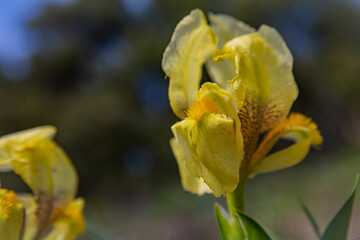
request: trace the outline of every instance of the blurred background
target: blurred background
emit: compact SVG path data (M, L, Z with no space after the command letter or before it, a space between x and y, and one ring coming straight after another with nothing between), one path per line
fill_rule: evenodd
M69 154L80 175L79 195L87 200L85 212L89 223L87 233L80 239L150 239L178 240L189 239L220 239L213 211L214 201L226 206L224 198L216 199L210 195L198 197L182 190L176 162L167 143L172 136L170 126L177 121L169 106L167 95L168 84L161 69L162 54L178 21L195 8L201 8L204 12L227 13L255 27L265 24L275 27L282 35L294 56L294 73L300 92L292 110L311 116L319 126L325 140L322 151L313 150L301 164L292 168L259 176L249 182L247 190L247 212L279 239L316 239L300 207L298 197L302 198L313 212L322 229L350 194L355 176L360 168L360 0L305 1L265 0L225 0L221 1L183 0L0 0L0 135L44 124L54 124L59 130L56 139ZM28 190L18 177L12 174L1 174L2 185L20 191ZM360 237L360 211L358 198L349 240Z

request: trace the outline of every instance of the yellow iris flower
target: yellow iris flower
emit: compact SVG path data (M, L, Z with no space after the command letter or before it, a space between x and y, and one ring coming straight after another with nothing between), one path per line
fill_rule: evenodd
M52 139L56 132L55 128L51 126L43 126L0 137L0 171L13 171L20 176L33 192L33 195L16 195L15 192L4 189L0 189L0 239L5 240L13 240L17 239L30 240L36 240L40 239L51 240L74 240L78 234L85 230L85 223L82 211L85 201L81 198L75 198L78 183L78 179L76 171L67 155Z
M172 110L182 120L171 126L174 137L170 143L178 164L184 189L196 194L211 193L217 197L233 192L240 182L254 175L286 168L298 163L305 157L312 145L317 146L323 141L316 124L301 114L288 114L298 94L298 90L292 73L293 57L279 33L274 29L265 25L261 26L258 31L233 17L222 14L209 14L210 26L203 12L197 8L178 23L163 56L162 68L170 80L169 89L169 97ZM293 140L294 144L285 149L269 154L270 150L280 138ZM214 83L206 82L200 86L204 64ZM265 133L264 139L260 140L260 135Z

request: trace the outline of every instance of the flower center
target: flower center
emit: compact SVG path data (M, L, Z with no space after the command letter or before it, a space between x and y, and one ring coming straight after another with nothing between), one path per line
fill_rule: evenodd
M199 120L203 114L208 113L217 113L218 111L216 107L214 102L212 100L205 98L204 98L199 101L195 101L190 104L189 108L186 112L187 118L194 120Z

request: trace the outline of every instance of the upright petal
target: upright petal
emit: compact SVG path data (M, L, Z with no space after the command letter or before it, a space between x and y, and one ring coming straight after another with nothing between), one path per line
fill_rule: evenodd
M298 90L292 72L292 58L284 57L284 53L279 46L286 47L283 42L277 43L282 40L280 36L275 34L269 34L264 37L259 33L251 33L236 38L226 43L223 49L218 51L214 55L214 60L221 61L219 60L228 59L235 64L236 71L236 75L232 82L232 87L240 112L239 114L242 125L242 132L246 145L244 150L250 154L255 149L260 133L269 129L284 119L289 112L294 100L297 98ZM268 42L267 38L271 39Z
M12 171L11 161L12 159L12 153L16 150L21 149L23 145L30 141L43 138L52 139L56 132L56 128L52 126L41 126L25 130L10 134L0 137L0 172Z
M252 174L264 173L278 170L292 166L300 162L307 154L311 146L319 146L323 141L316 124L310 119L301 114L293 113L287 119L280 123L268 132L260 144L251 161L251 168ZM294 144L284 149L266 156L266 155L280 138L288 139L296 142Z
M170 139L170 145L171 147L177 162L180 174L182 185L184 189L185 190L198 195L202 195L205 193L209 193L213 192L211 190L206 184L202 178L196 177L190 173L190 172L186 167L183 159L184 157L175 138Z
M225 44L225 43L236 37L246 34L250 33L255 32L255 29L243 22L229 15L223 14L215 14L209 13L209 19L211 28L215 34L219 39L217 46L220 50ZM234 78L235 74L235 68L234 64L230 62L226 59L221 62L213 62L211 59L207 61L206 66L208 72L212 80L219 84L221 88L231 92L231 87L230 80Z
M9 240L20 239L23 222L24 208L17 198L15 192L0 188L0 240Z
M30 129L28 129L13 133L5 135L1 137L0 138L0 146L12 144L20 145L29 141L43 138L52 139L57 131L55 127L50 125L46 125L46 126L35 127Z
M185 17L178 23L172 36L171 40L164 53L162 61L162 67L164 71L170 79L169 90L169 96L171 108L178 117L183 118L186 116L185 112L191 102L195 100L196 93L199 88L202 75L202 66L209 57L216 47L217 38L213 33L207 23L205 16L201 10L195 8L189 15Z
M15 173L19 175L34 193L36 202L35 207L31 213L27 214L27 216L35 213L36 217L36 231L25 232L27 235L32 236L37 239L42 237L50 226L50 221L54 211L54 207L60 208L66 208L71 202L74 199L78 184L77 174L71 162L62 149L51 140L44 138L26 142L18 149L13 152L11 164Z
M285 42L277 31L277 30L269 26L265 25L261 25L258 32L263 38L265 38L268 43L276 52L278 56L279 60L279 65L281 65L285 68L288 68L291 72L293 65L293 57Z
M51 140L45 139L38 139L24 144L22 149L14 153L14 159L11 163L16 174L20 175L25 182L37 196L45 196L50 199L54 198L59 203L65 206L70 203L75 196L77 188L78 180L76 171L70 160L66 154L56 143Z
M221 48L225 45L225 43L234 38L246 34L251 33L256 31L257 30L247 24L231 16L226 14L217 14L209 13L208 17L209 17L210 24L211 28L215 34L219 39L218 43L218 47Z

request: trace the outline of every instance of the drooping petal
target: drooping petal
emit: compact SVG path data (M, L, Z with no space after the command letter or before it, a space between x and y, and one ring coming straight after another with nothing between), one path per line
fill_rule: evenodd
M69 204L69 205L58 217L55 221L53 228L50 232L43 240L75 240L77 236L81 233L85 231L85 223L83 213L82 213L84 205L84 201L82 198L78 198Z
M43 138L52 139L56 132L56 128L52 126L41 126L25 130L10 134L0 137L0 172L5 172L12 171L11 161L12 159L12 153L17 150L21 149L23 145L30 141Z
M322 136L321 136L316 124L310 119L301 114L292 113L287 119L280 123L268 132L260 144L252 159L252 174L264 173L278 170L292 166L300 162L307 154L311 146L319 146L323 141ZM265 158L266 155L280 138L288 139L296 142L294 144L287 148L271 154Z
M214 103L215 108L216 108L218 113L221 113L231 117L234 122L234 127L236 135L237 145L238 145L237 149L240 151L240 155L242 156L243 148L243 138L241 132L241 124L238 117L238 113L236 103L232 95L226 91L222 89L216 84L207 82L203 84L198 92L196 97L197 101L201 101L205 99L210 101ZM239 160L241 162L242 158L241 156Z
M196 100L191 106L187 112L187 118L184 120L175 124L172 128L172 130L179 146L179 151L182 153L185 166L194 177L202 178L212 191L215 196L232 192L237 185L239 177L239 168L242 158L243 143L240 128L240 122L237 116L236 104L234 99L231 94L222 89L214 83L205 83L197 93Z
M226 43L223 49L218 51L214 55L214 60L218 60L228 59L234 63L236 75L232 82L232 88L240 111L239 115L242 125L242 132L246 145L245 150L250 156L255 149L260 133L269 129L284 119L287 115L292 105L298 94L298 90L292 72L292 58L284 57L284 50L280 50L279 46L286 47L283 42L277 43L282 40L280 36L275 34L269 34L272 30L267 28L263 28L262 34L266 35L266 38L258 33L247 34L236 38Z
M198 120L186 119L173 125L172 130L176 139L179 144L179 148L183 155L185 165L192 175L203 178L205 182L213 192L214 196L218 197L222 194L226 194L232 192L237 186L239 179L239 168L240 156L237 143L235 127L235 123L233 119L227 115L215 113L206 113Z
M236 37L246 34L250 33L255 32L255 29L241 21L229 15L223 14L213 14L211 13L208 15L209 19L211 28L215 34L219 39L217 46L220 50L224 45L225 43ZM230 80L234 78L235 74L235 68L234 64L230 62L226 59L221 62L213 62L211 59L207 61L206 66L208 72L212 80L219 84L220 87L231 93L231 87Z
M24 208L17 198L15 192L0 188L0 240L9 240L20 239L23 222Z
M176 139L172 138L170 141L170 145L174 154L175 158L177 162L180 174L182 185L184 189L185 190L198 195L202 195L205 193L212 193L211 189L207 186L203 179L198 177L193 176L190 172L186 167L184 163L183 156L182 152L180 150Z
M59 203L65 206L70 203L75 196L77 188L78 180L76 171L70 160L66 154L56 143L51 140L45 139L38 139L24 144L22 149L14 153L14 159L11 163L15 173L21 176L25 183L29 186L36 196L41 197L45 197L50 199L54 198Z
M185 117L185 112L191 102L195 100L196 93L199 88L202 75L202 66L209 57L216 47L217 38L213 33L207 23L205 16L201 10L195 9L178 23L172 36L171 40L164 53L162 61L162 67L164 71L170 79L169 90L169 96L171 108L178 117L183 118Z

